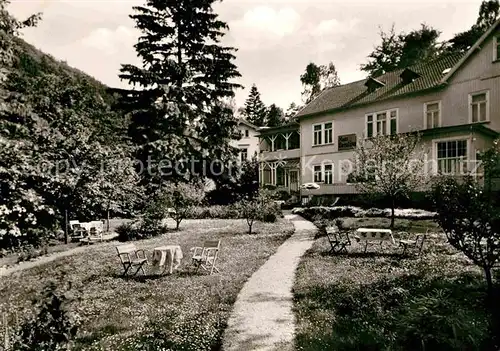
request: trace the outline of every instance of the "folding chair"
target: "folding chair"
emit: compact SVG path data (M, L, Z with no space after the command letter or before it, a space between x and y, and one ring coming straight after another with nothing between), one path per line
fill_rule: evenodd
M140 269L144 275L145 273L143 265L148 262L144 249L137 249L134 244L127 244L125 245L117 246L116 249L121 262L123 266L124 270L123 276L126 276L128 272L131 267L137 267L136 272L132 275L136 276ZM142 252L142 259L139 255L139 252Z
M418 250L418 255L420 255L422 251L424 243L427 237L429 230L427 230L425 234L418 234L416 235L414 240L400 240L399 243L400 248L402 245L403 249L402 255L406 255L405 254L408 248L414 248Z
M346 247L352 245L348 234L348 231L344 230L340 230L334 227L327 227L326 230L326 234L331 247L330 253L337 254L335 253L348 252Z
M193 250L192 263L196 268L196 273L200 267L207 271L210 271L210 275L215 271L220 274L220 270L216 267L216 263L220 249L221 241L219 240L217 241L206 241L202 247L195 247L191 248L191 252Z

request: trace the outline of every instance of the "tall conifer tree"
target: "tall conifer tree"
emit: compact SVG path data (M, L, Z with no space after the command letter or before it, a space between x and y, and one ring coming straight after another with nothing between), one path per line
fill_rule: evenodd
M220 40L228 29L227 24L219 20L212 7L216 0L147 0L146 5L134 7L135 14L129 16L136 21L136 26L142 33L135 47L138 55L142 60L142 68L127 64L122 65L120 78L134 85L134 89L127 92L124 96L124 106L131 114L130 137L141 146L139 156L146 166L148 157L154 159L149 164L151 171L146 173L145 180L150 183L159 184L167 177L179 175L171 166L180 160L191 159L208 161L217 159L226 162L233 156L229 141L237 137L236 120L226 101L234 96L234 90L240 86L232 81L240 75L233 62L236 49L220 45ZM191 166L182 177L193 177L192 167ZM203 162L197 162L195 166L201 166ZM165 160L162 164L158 165L159 160Z
M248 98L245 102L244 110L244 114L248 121L258 126L264 126L266 122L266 118L267 112L265 104L262 102L260 94L255 84L251 88Z

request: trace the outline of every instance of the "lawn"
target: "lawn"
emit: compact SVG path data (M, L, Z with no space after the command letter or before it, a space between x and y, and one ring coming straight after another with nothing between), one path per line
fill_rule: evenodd
M420 232L429 227L433 229L424 246L424 251L421 256L401 257L401 250L388 244L382 249L375 245L369 249L367 254L362 254L362 245L353 244L346 255L329 255L330 245L325 237L320 237L302 259L298 269L294 290L294 308L298 324L296 344L298 350L463 350L490 350L489 315L484 306L486 287L481 272L462 255L448 245L443 234L429 221L396 221L396 227L412 232ZM384 224L387 219L371 218L360 219L350 218L344 222L354 228L362 226L373 227Z
M180 232L172 232L157 238L135 242L138 247L150 250L157 246L168 244L180 244L185 257L179 271L170 276L159 277L153 274L135 279L120 278L122 268L116 255L115 243L106 243L95 247L81 254L64 258L42 266L10 276L0 282L0 313L6 313L12 321L14 315L22 316L32 313L31 299L35 297L47 282L54 279L71 282L77 299L69 307L80 316L81 324L75 346L76 350L214 350L220 347L222 333L232 305L247 278L264 263L283 241L293 233L293 224L281 219L273 224L257 223L255 228L258 234L248 235L246 223L242 220L188 220L182 223ZM195 274L190 267L189 248L201 245L203 240L222 239L219 263L221 274L209 276L200 272Z

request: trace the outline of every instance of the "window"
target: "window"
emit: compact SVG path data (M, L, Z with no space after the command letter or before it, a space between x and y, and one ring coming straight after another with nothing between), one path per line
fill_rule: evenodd
M322 125L320 124L316 125L314 125L314 129L313 134L314 132L313 139L313 145L321 145L322 143Z
M333 123L331 122L324 124L324 143L327 144L331 144L333 141Z
M315 165L313 168L313 174L314 182L322 182L326 184L333 184L333 164L324 164L322 165Z
M240 154L240 158L241 162L243 162L247 160L248 154L248 149L244 148L246 149L241 149Z
M374 136L381 135L390 135L398 133L398 112L397 108L392 110L384 111L366 115L366 137L370 138Z
M481 122L489 120L489 92L483 92L481 93L469 94L470 107L469 110L470 119L470 123Z
M332 144L333 142L333 122L325 122L327 123L315 124L313 126L313 146L324 145Z
M464 174L467 170L467 140L453 140L451 141L447 141L437 142L437 169L439 173L446 174Z
M440 127L441 123L441 103L442 102L438 101L437 102L433 102L425 103L424 106L424 128L428 129Z
M333 165L331 164L327 164L329 165L324 165L324 183L327 184L333 184Z
M314 182L322 182L322 169L321 165L315 165L313 169L313 176Z
M373 115L368 115L366 116L367 132L367 137L369 138L373 137Z
M245 137L247 137L248 139L249 135L249 131L247 128L245 131Z
M495 37L494 36L493 45L493 61L495 61L500 60L500 35Z
M382 113L379 113L375 116L377 116L376 129L376 135L385 135L387 131L387 119L386 112Z

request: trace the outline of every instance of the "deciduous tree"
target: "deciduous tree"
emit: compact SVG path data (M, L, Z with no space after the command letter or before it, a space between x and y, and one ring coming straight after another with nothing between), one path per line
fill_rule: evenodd
M368 63L361 65L361 70L366 72L371 76L375 77L394 70L407 67L415 64L428 61L437 57L441 51L437 41L441 32L423 23L420 29L405 33L396 34L394 30L394 24L391 28L389 32L380 31L381 41L368 56Z
M419 190L425 180L424 157L423 150L420 145L420 138L418 134L397 134L388 136L383 135L368 139L361 140L359 146L355 151L354 167L352 171L352 180L360 191L370 195L382 195L391 200L391 228L394 228L394 218L395 202L398 196L408 196L410 192Z

